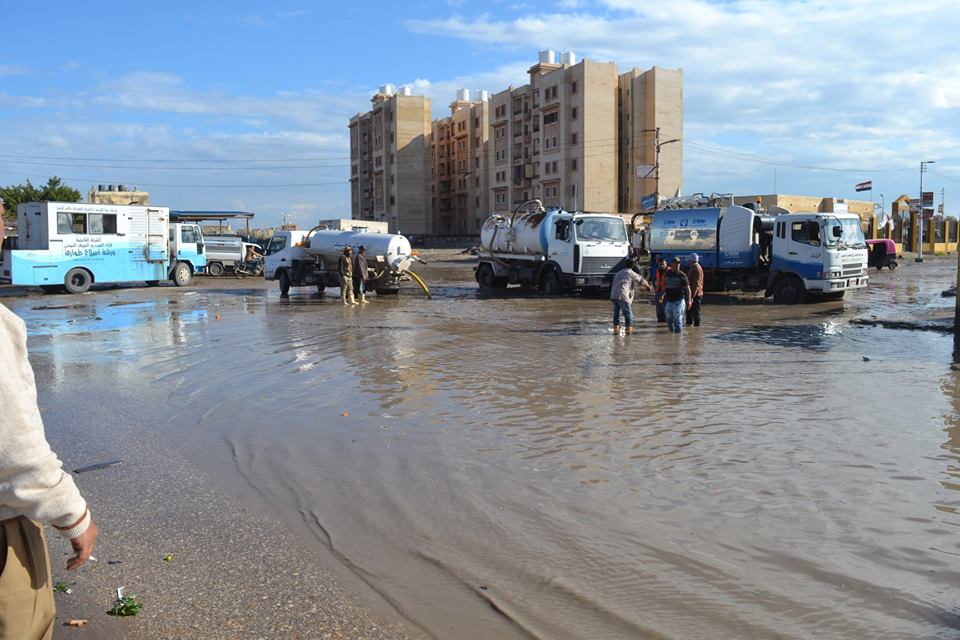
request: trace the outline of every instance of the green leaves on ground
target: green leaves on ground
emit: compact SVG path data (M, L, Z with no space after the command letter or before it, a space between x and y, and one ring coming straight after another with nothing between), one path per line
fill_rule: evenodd
M68 594L72 592L72 589L68 583L62 581L58 581L54 586L54 590L59 593L63 593Z
M137 601L135 595L129 595L117 599L111 609L107 613L114 616L134 616L138 614L142 608L142 604Z

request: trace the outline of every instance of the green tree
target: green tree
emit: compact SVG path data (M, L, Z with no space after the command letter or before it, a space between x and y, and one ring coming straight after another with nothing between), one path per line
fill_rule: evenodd
M23 184L0 187L0 195L3 199L5 208L4 219L11 221L16 221L17 204L28 202L79 202L82 198L81 193L63 182L58 176L52 176L43 187L36 187L28 180Z

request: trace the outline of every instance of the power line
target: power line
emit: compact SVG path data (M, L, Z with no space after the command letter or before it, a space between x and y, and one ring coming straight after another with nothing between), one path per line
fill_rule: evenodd
M192 184L181 184L147 183L136 181L130 181L139 185L153 187L200 188L216 188L233 189L256 188L289 188L312 187L339 185L349 186L349 181L343 181L311 183L281 184L242 184L222 185L206 184L202 185ZM98 179L59 176L62 180L78 182L98 183ZM0 170L0 172L10 175L40 178L47 178L50 176L37 174L23 174L16 172Z

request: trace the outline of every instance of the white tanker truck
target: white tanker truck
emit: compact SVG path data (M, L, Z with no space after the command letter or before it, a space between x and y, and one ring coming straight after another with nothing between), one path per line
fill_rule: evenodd
M481 231L481 249L475 276L481 289L506 288L510 283L541 291L547 295L557 295L567 291L610 288L614 273L621 269L630 249L624 220L619 216L601 213L578 213L555 209L546 209L538 199L520 205L512 215L493 215L485 221Z
M365 246L371 281L370 289L381 295L398 293L401 281L409 277L417 281L426 293L426 287L417 275L410 270L413 263L420 260L413 254L409 240L402 235L372 232L361 229L347 231L337 230L327 230L317 227L309 231L301 230L282 230L275 233L267 246L264 270L265 279L278 281L282 296L288 296L290 287L315 286L320 294L327 287L340 287L338 262L345 246L351 246L355 257L359 246Z

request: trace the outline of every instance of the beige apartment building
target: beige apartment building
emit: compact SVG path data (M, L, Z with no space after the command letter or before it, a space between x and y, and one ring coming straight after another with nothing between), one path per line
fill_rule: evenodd
M390 221L391 229L413 234L459 235L476 233L490 212L508 212L524 201L537 198L549 207L630 214L641 211L640 198L657 192L668 197L679 193L682 186L682 71L655 68L645 71L634 69L619 75L614 62L576 61L576 54L540 51L539 61L528 70L529 82L521 87L511 87L488 98L482 91L472 101L467 90L460 90L448 116L430 122L430 99L411 95L406 87L396 96L388 84L372 98L373 110L351 118L351 177L353 218Z
M682 71L654 67L644 72L634 69L619 76L619 202L619 211L631 213L641 211L641 198L654 193L667 198L681 195L683 156L683 122Z
M409 234L434 234L432 221L430 163L431 102L428 98L412 95L409 87L403 87L396 93L391 85L384 85L371 100L371 111L353 116L350 121L351 167L351 205L353 218L387 222L391 231Z
M529 199L538 198L547 206L557 206L573 210L616 211L618 206L617 99L617 76L615 64L585 60L577 64L572 53L563 53L557 63L552 52L541 52L540 61L528 70L530 83L518 88L510 88L494 95L490 101L491 127L488 173L491 177L491 205L495 211L506 211Z
M486 161L488 133L488 97L485 91L479 92L477 100L471 102L469 90L462 89L457 92L457 99L450 105L451 116L433 121L431 140L431 188L434 231L437 235L463 235L479 233L481 224L490 215L488 174L486 170Z

